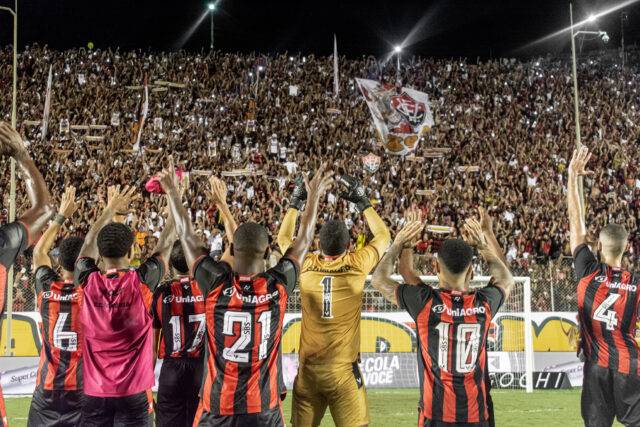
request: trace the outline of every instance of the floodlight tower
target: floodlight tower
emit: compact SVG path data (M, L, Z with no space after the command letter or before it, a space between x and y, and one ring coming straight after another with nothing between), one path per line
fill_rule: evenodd
M397 62L397 79L396 79L399 83L400 79L400 58L402 50L402 48L400 45L396 45L395 47L394 45L394 53L396 54Z
M214 22L213 15L216 8L216 4L212 2L208 4L208 8L210 16L210 50L214 50Z
M582 145L581 140L579 104L576 59L575 38L580 35L594 35L601 39L605 44L609 41L609 37L607 33L603 31L586 31L582 30L578 31L574 31L572 4L570 3L570 27L572 56L572 71L573 81L574 103L575 132L576 134L576 149L580 149ZM584 215L584 206L583 183L581 176L578 184L580 199L581 209ZM579 25L585 22L594 23L598 19L596 15L590 14L586 21L578 24Z

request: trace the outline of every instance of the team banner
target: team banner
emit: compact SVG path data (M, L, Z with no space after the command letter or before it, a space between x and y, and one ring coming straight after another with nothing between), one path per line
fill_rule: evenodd
M45 141L48 129L48 125L50 113L51 92L52 84L52 66L50 66L48 76L46 92L42 125L42 141Z
M421 136L433 126L434 122L427 94L405 87L399 88L392 84L384 84L374 80L362 79L356 79L357 85L365 99L372 116L374 125L381 143L387 152L403 156L415 151Z

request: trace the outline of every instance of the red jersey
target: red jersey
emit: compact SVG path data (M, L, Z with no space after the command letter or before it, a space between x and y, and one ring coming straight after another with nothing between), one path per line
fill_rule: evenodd
M635 334L639 303L638 280L634 274L628 271L611 267L598 261L587 245L583 244L576 249L574 256L575 275L579 282L577 288L578 311L583 351L587 361L623 374L640 375L640 351L635 339Z
M415 321L418 340L418 360L421 391L420 409L422 417L432 421L451 423L478 423L489 421L487 360L486 341L491 322L504 300L504 294L500 288L489 285L477 291L463 293L441 289L433 289L426 284L414 285L400 285L397 289L397 300L400 307L406 309Z
M203 355L204 339L206 329L204 297L195 281L187 276L161 285L155 290L152 308L153 320L153 328L161 330L158 357L162 359L167 358L198 358Z
M82 302L82 290L74 286L73 282L64 282L49 266L40 266L36 272L36 289L38 297L38 305L42 320L41 329L43 343L41 351L36 384L45 390L68 391L83 390L82 373L82 355L81 344L82 330L80 322L80 309Z
M297 282L299 267L285 255L275 267L263 273L252 276L239 276L233 273L229 265L206 256L197 261L194 268L194 276L206 300L207 350L206 374L201 395L203 412L224 416L259 413L280 407L281 397L285 390L282 375L281 344L282 327L288 295L294 288Z

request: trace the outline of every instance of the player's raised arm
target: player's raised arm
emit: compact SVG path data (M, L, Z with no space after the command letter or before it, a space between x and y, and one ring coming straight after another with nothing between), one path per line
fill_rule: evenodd
M6 123L0 121L0 150L14 158L25 179L27 193L30 203L30 208L20 216L20 220L25 226L29 232L30 239L34 239L45 226L55 210L51 202L51 197L44 180L33 161L29 155L18 132Z
M423 226L421 222L416 221L405 224L403 228L396 236L392 245L391 245L374 271L371 283L374 289L378 290L385 298L389 302L398 305L396 290L400 284L392 278L394 264L398 257L403 247L417 237L421 231Z
M586 228L585 219L581 207L578 183L580 177L594 173L586 170L586 166L591 156L586 146L584 146L579 149L574 151L568 170L567 211L568 209L570 236L570 245L571 253L575 254L576 249L582 244L586 243Z
M126 186L122 189L116 188L112 198L104 209L102 213L90 228L85 238L84 244L79 254L78 258L88 258L97 259L99 255L97 243L97 238L100 231L104 226L112 222L116 213L124 211L128 209L137 192L135 187Z
M305 176L305 184L308 195L308 200L306 208L302 216L297 236L292 246L288 248L284 256L294 260L300 265L304 259L313 240L317 218L318 207L320 199L333 182L333 178L332 173L325 173L325 166L323 163L309 183Z
M171 212L175 222L176 231L181 241L187 262L188 266L193 266L193 263L201 256L207 254L200 239L196 236L191 219L182 203L182 198L178 188L179 186L175 172L175 167L171 158L169 168L162 171L159 175L159 179L162 187L166 194Z
M152 253L162 258L163 262L167 265L170 253L174 243L177 239L175 223L171 209L167 208L167 219L163 229L159 237L155 248Z
M489 239L480 222L472 218L468 218L465 222L463 231L465 238L470 245L475 246L481 255L489 265L490 274L494 282L493 284L502 290L504 294L504 300L506 301L515 283L510 270L507 265L503 260L502 251L500 247L489 243Z
M233 257L231 254L231 246L233 243L233 237L237 228L237 224L230 210L226 200L228 191L225 182L214 176L210 176L209 183L211 187L212 202L217 206L220 211L226 234L228 240L228 244L223 255L222 255L221 260L232 265Z
M295 227L298 215L303 209L308 196L303 176L299 176L296 180L294 189L292 193L288 209L284 217L277 236L278 245L281 253L285 253L288 248L292 245L295 233Z
M75 201L75 195L76 189L72 186L68 186L61 199L60 208L58 212L41 238L36 245L33 252L33 270L37 271L39 267L44 266L52 267L49 253L56 239L58 233L65 221L74 214L78 207Z
M415 285L422 283L418 273L414 269L413 248L415 244L415 241L410 241L405 243L401 251L400 258L398 265L398 271L406 284ZM416 208L410 208L405 214L405 223L418 222L422 223L422 214L420 210Z

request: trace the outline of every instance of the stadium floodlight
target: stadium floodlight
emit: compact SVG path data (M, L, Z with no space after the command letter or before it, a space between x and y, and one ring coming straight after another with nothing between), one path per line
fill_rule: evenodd
M213 20L214 11L216 8L216 3L212 2L210 2L209 4L208 2L208 7L210 18L210 50L213 51L214 47L214 18Z
M14 9L4 6L0 6L0 10L8 12L13 16L13 58L12 71L13 75L12 90L12 105L11 124L14 129L17 127L16 119L17 115L17 42L18 20L18 0L14 0ZM10 163L10 185L9 208L9 222L15 221L16 203L16 163L12 156ZM6 346L6 356L12 356L11 351L12 346L7 343L11 343L12 333L13 301L13 292L8 292L7 299L7 312L6 316L7 322L6 335L7 333ZM8 273L8 289L13 289L14 280L13 269L12 265Z
M216 3L209 3L208 5L208 9L211 11L215 10L216 5L214 4Z
M402 51L402 47L398 45L397 44L394 48L394 52L396 53L400 53Z
M603 31L588 31L582 30L578 31L574 31L572 4L570 2L570 30L571 38L572 60L572 73L573 81L574 103L575 133L576 131L576 149L580 149L582 145L581 140L578 91L576 59L575 38L580 35L594 35L600 38L604 44L609 41L609 37L607 33ZM584 204L583 185L582 176L578 182L580 197L580 207L584 215ZM591 14L586 21L576 24L578 26L587 22L594 22L596 19L596 15Z

